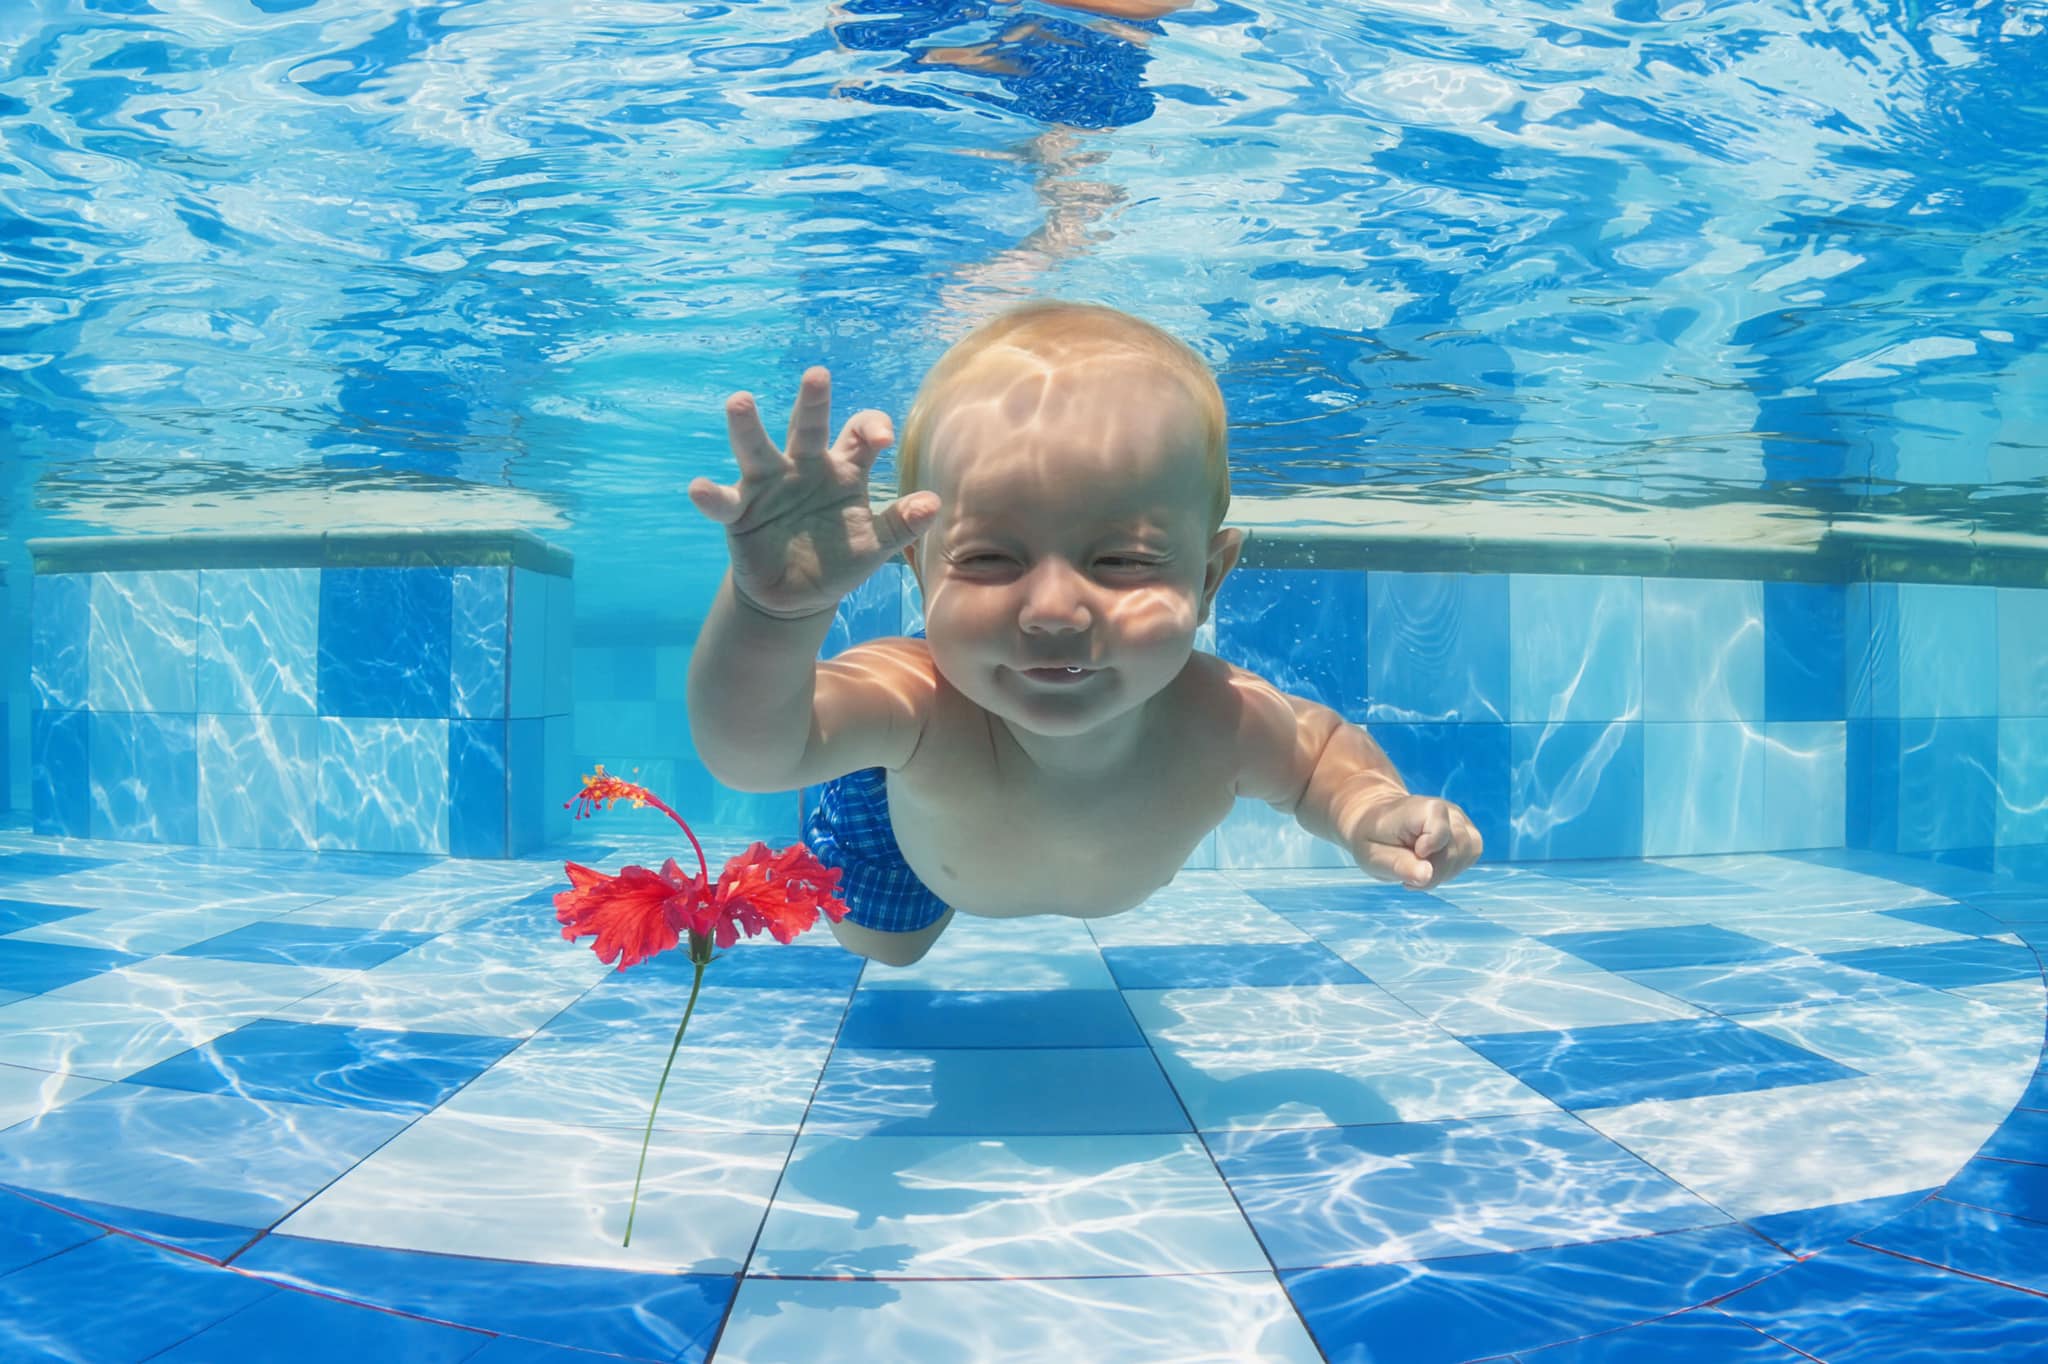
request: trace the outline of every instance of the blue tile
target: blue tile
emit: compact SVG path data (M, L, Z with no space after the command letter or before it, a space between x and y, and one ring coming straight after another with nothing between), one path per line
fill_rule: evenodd
M1641 854L1644 832L1644 748L1641 724L1618 722L1606 724L1511 725L1512 762L1512 832L1505 856L1512 860L1633 857Z
M1485 1251L1521 1249L1728 1223L1727 1216L1567 1114L1341 1128L1213 1133L1205 1136L1227 1181L1278 1269L1436 1258Z
M106 1234L102 1228L31 1200L8 1193L0 1193L0 1276Z
M1900 845L1900 721L1894 717L1848 720L1846 727L1846 839L1850 849L1895 852Z
M1944 904L1877 911L1886 916L1955 933L1979 936L1996 936L2008 931L2007 925L1981 910L1962 904Z
M51 904L0 898L0 934L12 933L21 929L61 920L93 911L89 907L61 904ZM6 879L0 876L0 884Z
M284 1351L297 1364L359 1364L366 1359L404 1360L409 1364L459 1364L477 1354L491 1339L483 1332L406 1317L302 1292L278 1291L154 1358L169 1364L223 1364L227 1361L255 1360Z
M1962 1275L1855 1246L1845 1246L1812 1259L1716 1305L1719 1310L1819 1359L1867 1364L1944 1364L1963 1358L2017 1361L2038 1356L2039 1343L2048 1337L2048 1298L1978 1281Z
M1801 954L1759 962L1742 962L1700 967L1681 967L1627 972L1631 980L1719 1014L1734 1015L1816 1004L1875 999L1912 988L1909 984L1871 973L1856 971Z
M2048 1166L2048 1112L2021 1108L2010 1113L1997 1131L1980 1147L1979 1156Z
M1465 913L1449 902L1428 894L1403 887L1361 880L1345 884L1305 886L1252 887L1248 892L1257 903L1279 914L1321 912L1393 913L1406 914L1418 911L1457 914Z
M2026 946L1979 938L1822 954L1823 959L1853 968L1936 988L1958 987L2040 978L2041 966L2033 951Z
M319 570L311 568L205 569L199 572L199 614L197 676L197 710L223 716L311 716L316 712Z
M1103 959L1120 988L1191 988L1244 986L1267 987L1368 983L1366 977L1320 942L1303 943L1259 943L1111 948L1102 950Z
M1461 1036L1460 1040L1560 1106L1579 1109L1747 1092L1857 1077L1859 1072L1785 1041L1718 1017L1570 1029L1560 1032Z
M1810 1358L1754 1329L1732 1321L1712 1309L1699 1309L1617 1331L1518 1355L1519 1364L1635 1364L1652 1359L1660 1364L1811 1364Z
M223 1264L249 1244L256 1234L252 1227L212 1221L60 1193L41 1191L35 1196L63 1213L97 1226L118 1231L190 1253Z
M252 924L173 951L170 955L354 970L368 969L434 938L430 933L373 930L297 923L289 918Z
M451 715L479 719L502 719L508 715L509 691L508 665L510 569L506 567L465 566L454 568L451 579Z
M1932 1190L1921 1190L1746 1219L1750 1228L1801 1259L1843 1242L1903 1214L1931 1196Z
M39 993L91 977L145 958L139 955L96 948L13 939L0 939L0 987L31 993Z
M0 1297L0 1338L22 1343L45 1340L62 1351L45 1357L95 1361L144 1360L278 1292L276 1288L187 1257L149 1247L125 1237L102 1237L6 1275Z
M1847 713L1844 689L1845 671L1846 585L1766 582L1764 586L1765 655L1765 717L1768 722L1841 720Z
M863 1051L842 1047L834 1051L805 1119L805 1131L868 1135L1022 1135L1187 1132L1192 1127L1150 1048L958 1049Z
M201 839L213 847L307 851L317 842L319 720L310 715L200 715L198 749Z
M87 870L110 865L109 859L38 852L13 852L0 855L0 885Z
M1610 971L1635 971L1669 967L1752 961L1793 956L1788 950L1741 933L1709 925L1686 926L1542 935L1540 940Z
M510 761L508 723L503 720L456 719L449 722L448 738L449 824L449 851L452 856L470 858L500 858L510 855L507 805Z
M319 632L319 712L324 716L443 718L450 716L452 604L452 570L447 568L328 568L321 571Z
M524 568L513 568L511 575L511 598L508 628L508 719L536 719L544 714L549 592L549 576Z
M93 573L91 592L92 625L89 634L90 666L89 705L97 711L190 713L196 711L196 667L198 624L198 576L196 570Z
M1640 720L1642 707L1642 579L1606 575L1510 575L1511 648L1512 660L1510 720L1521 722L1554 721L1592 722L1596 727L1610 721Z
M1845 589L1845 695L1848 718L1895 719L1900 716L1898 583L1849 583Z
M384 1030L262 1019L129 1076L128 1083L205 1093L232 1094L264 1102L293 1102L397 1114L418 1114L431 1110L519 1044L515 1040L462 1035Z
M1224 660L1257 673L1285 691L1316 701L1354 719L1363 716L1366 699L1366 576L1355 572L1240 569L1226 579L1215 600L1216 654Z
M1113 1047L1145 1045L1145 1038L1118 991L1081 989L1034 991L929 991L892 989L857 992L839 1035L839 1045L856 1049L972 1047Z
M298 1103L286 1115L260 1101L234 1095L184 1092L123 1083L107 1086L0 1132L0 1181L35 1193L85 1199L235 1227L264 1228L290 1212L403 1128L413 1117Z
M1511 740L1509 725L1496 723L1448 724L1413 724L1375 720L1370 727L1371 737L1379 743L1411 791L1447 799L1464 809L1480 833L1488 859L1503 857L1510 841Z
M393 1250L272 1235L264 1238L236 1261L240 1269L391 1309L561 1346L640 1358L703 1360L736 1287L737 1276L653 1273L535 1264Z
M2048 1225L1935 1198L1926 1200L1903 1215L1857 1236L1859 1244L2048 1296Z
M1505 722L1510 716L1509 580L1503 575L1371 572L1367 576L1366 644L1368 696L1365 718L1377 728L1381 722Z
M1755 888L1722 877L1705 874L1687 867L1651 861L1595 859L1557 863L1540 868L1543 877L1611 894L1634 898L1676 898L1735 901L1746 904L1756 898Z
M723 953L706 971L707 988L714 983L720 988L747 988L852 991L864 964L862 959L835 946L765 946ZM632 967L636 979L679 978L687 982L693 972L686 954L677 950Z
M546 845L548 816L567 797L548 786L544 747L544 722L535 717L507 721L507 813L508 855L521 857Z
M1643 581L1643 719L1653 722L1761 722L1764 718L1763 585L1759 582L1664 578Z
M1997 816L1997 721L1989 718L1902 719L1900 723L1898 849L1903 852L1988 847L1994 842Z
M1979 1157L1971 1160L1940 1190L1941 1196L1952 1201L2005 1213L2039 1222L2048 1222L2048 1165Z
M40 709L30 716L30 779L32 826L37 834L80 838L91 837L92 797L90 763L91 711Z
M93 712L91 726L90 771L93 791L92 836L126 841L192 844L199 841L199 776L196 715L110 712Z
M85 574L37 575L32 584L30 647L30 692L34 709L75 710L88 706L90 694L91 575Z
M1326 1356L1333 1361L1399 1360L1401 1364L1447 1364L1533 1349L1691 1307L1756 1282L1791 1262L1783 1253L1741 1227L1724 1226L1580 1245L1417 1262L1282 1272L1281 1280Z

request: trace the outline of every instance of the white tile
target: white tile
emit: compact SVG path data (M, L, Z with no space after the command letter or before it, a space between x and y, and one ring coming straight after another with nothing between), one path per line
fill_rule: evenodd
M1182 1133L1005 1138L807 1135L798 1139L748 1270L759 1274L928 1278L986 1278L1236 1271L1266 1268L1270 1265L1200 1139Z
M0 1130L62 1106L73 1100L106 1087L106 1082L35 1069L29 1069L11 1065L0 1065Z
M630 1248L622 1245L641 1142L640 1133L598 1128L553 1127L435 1112L426 1116L371 1155L275 1229L284 1234L385 1247L539 1263L665 1272L734 1273L741 1268L788 1152L787 1136L657 1133L649 1152Z
M1125 991L1127 1001L1199 1130L1337 1126L1556 1111L1554 1104L1373 985Z
M1765 1091L1579 1111L1577 1116L1675 1180L1739 1219L1909 1192L1937 1186L1950 1179L1997 1127L2007 1109L1996 1104L1935 1102L1917 1088L1871 1079L1848 1079Z
M1268 909L1241 892L1205 892L1193 894L1159 895L1134 910L1085 921L1097 945L1103 948L1293 942L1307 941L1307 935L1283 916Z
M541 1124L612 1127L643 1131L670 1050L672 1036L621 1045L609 1040L554 1039L542 1034L518 1047L447 1100L440 1111ZM687 1033L668 1077L655 1118L657 1131L795 1132L801 1124L829 1054L829 1046L706 1049Z
M1063 988L1112 989L1116 987L1085 920L1051 915L1010 918L988 918L958 913L923 960L898 969L871 965L862 975L862 989L1041 990Z
M98 910L26 928L6 935L9 939L97 947L134 954L149 955L177 951L239 928L276 918L276 912L265 906L235 909L176 909L137 912L126 908Z
M1745 1014L1735 1021L1882 1080L1914 1089L1926 1101L1993 1105L2001 1114L2016 1102L2034 1072L2041 1053L2042 1021L2040 1014L2009 1011L1934 989L1905 989L1872 999Z
M1749 886L1771 893L1758 903L1769 906L1795 906L1804 914L1854 910L1871 911L1953 903L1948 897L1872 875L1775 856L1752 854L1724 854L1650 860Z
M1950 988L1947 992L2036 1020L2042 1017L2044 1010L2044 989L2042 979L2036 978Z
M1613 974L1589 968L1533 976L1445 967L1386 984L1390 993L1440 1027L1459 1035L1559 1030L1700 1016L1700 1011L1672 997Z
M1804 907L1792 906L1779 911L1728 916L1716 920L1716 925L1773 944L1818 955L1853 951L1868 947L1917 945L1922 943L1962 941L1966 936L1880 913L1856 912L1820 914L1808 912Z
M1399 980L1446 968L1522 974L1585 969L1584 960L1516 931L1475 917L1459 915L1449 922L1414 922L1378 915L1320 912L1290 916L1292 920L1337 955L1377 982Z
M439 1031L515 1038L531 1033L578 999L607 969L586 950L556 962L548 945L520 945L505 958L489 951L491 945L511 946L507 939L478 936L464 941L434 940L370 970L359 972L310 997L275 1011L276 1018L351 1026Z
M718 1364L868 1364L872 1361L945 1361L949 1364L1012 1364L1016 1361L1083 1361L1090 1364L1319 1364L1324 1359L1274 1275L1261 1273L1092 1279L897 1282L742 1280L717 1350Z

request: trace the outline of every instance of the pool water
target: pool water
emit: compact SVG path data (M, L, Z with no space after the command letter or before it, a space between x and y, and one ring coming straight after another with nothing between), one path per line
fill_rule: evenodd
M2032 1358L2048 1322L2048 1071L2041 1063L2047 893L1910 858L1851 852L1481 866L1434 894L1406 893L1336 871L1189 871L1140 911L1099 921L962 919L912 968L863 965L817 929L788 947L750 941L714 961L656 1126L631 1248L620 1245L647 1103L690 983L679 953L618 973L555 934L556 859L487 862L345 853L248 853L43 838L0 828L0 1121L0 1298L11 1359L595 1361L1018 1360L1883 1360ZM584 826L570 856L607 869L676 852L666 841Z

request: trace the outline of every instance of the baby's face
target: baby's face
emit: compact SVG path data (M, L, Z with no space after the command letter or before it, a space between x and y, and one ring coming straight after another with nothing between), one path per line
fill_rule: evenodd
M929 644L939 669L962 695L1015 726L1048 738L1084 735L1131 712L1170 683L1187 663L1210 597L1235 557L1238 532L1209 533L1210 489L1204 466L1205 436L1198 410L1181 385L1150 362L1105 358L1056 370L1022 356L1016 364L964 383L934 424L924 480L943 499L940 519L921 541L914 560L923 586Z

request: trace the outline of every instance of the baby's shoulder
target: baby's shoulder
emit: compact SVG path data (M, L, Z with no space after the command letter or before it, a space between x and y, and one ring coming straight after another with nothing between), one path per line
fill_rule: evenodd
M1298 789L1303 779L1301 730L1311 718L1309 712L1324 709L1289 694L1261 675L1208 654L1196 652L1187 671L1186 720L1203 726L1214 744L1227 750L1235 790L1242 795L1271 801Z

